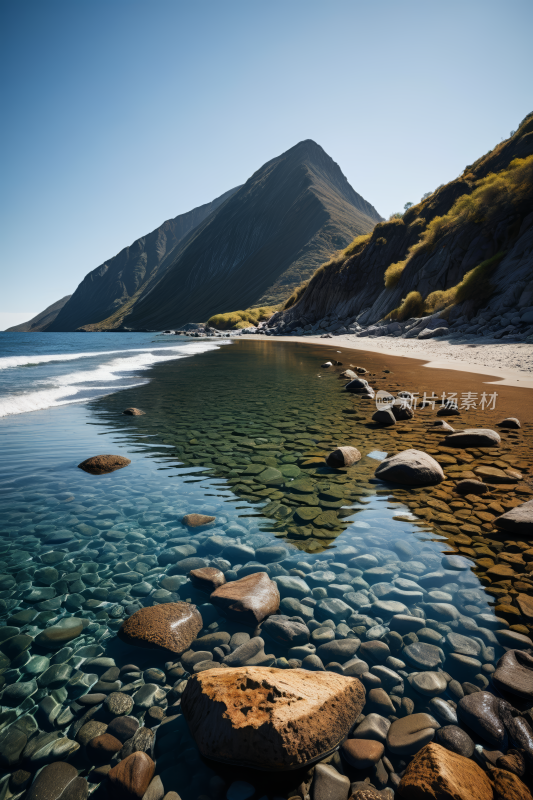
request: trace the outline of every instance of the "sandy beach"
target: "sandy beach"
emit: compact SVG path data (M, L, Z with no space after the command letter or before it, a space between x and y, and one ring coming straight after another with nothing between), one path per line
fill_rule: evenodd
M249 335L245 338L268 340L274 342L281 341L300 342L332 348L340 347L365 352L388 354L392 357L400 357L421 360L427 362L418 365L434 369L453 370L479 375L492 375L495 380L484 380L483 383L528 388L533 388L533 344L484 342L482 337L465 342L438 339L422 340L391 337L362 338L347 334L327 339L305 336L269 337Z

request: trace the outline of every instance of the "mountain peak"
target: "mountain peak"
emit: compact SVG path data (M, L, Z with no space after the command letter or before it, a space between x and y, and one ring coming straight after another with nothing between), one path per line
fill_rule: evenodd
M369 233L381 218L374 208L351 187L339 167L320 145L307 138L269 161L253 174L244 185L207 205L165 223L155 231L141 238L86 276L71 299L60 312L51 330L74 330L82 326L93 329L176 327L191 320L204 321L215 313L258 305L275 305L283 301L335 251L347 246L356 235Z

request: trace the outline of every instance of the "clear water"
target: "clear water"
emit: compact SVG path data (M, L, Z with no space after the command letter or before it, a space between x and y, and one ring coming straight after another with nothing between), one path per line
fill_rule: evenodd
M0 509L0 619L32 637L69 615L86 618L88 625L64 652L65 664L73 666L63 684L51 693L60 710L45 719L39 705L50 692L37 673L31 686L33 657L45 654L35 643L3 666L2 728L24 714L33 714L43 728L68 737L78 717L67 710L74 699L91 688L79 684L87 646L121 664L164 668L169 656L126 646L115 635L124 618L144 605L188 599L198 605L205 625L200 635L215 631L237 632L234 623L223 618L174 562L162 567L160 556L168 548L186 543L208 565L214 557L225 559L228 580L264 570L274 577L298 575L309 581L309 605L282 602L281 612L316 620L310 627L331 627L337 638L384 639L394 612L426 618L425 641L442 649L441 666L453 679L483 682L502 650L492 630L498 627L485 592L469 568L442 571L445 542L398 504L392 506L372 478L377 461L386 454L376 433L369 434L353 400L342 394L335 377L318 377L313 349L297 345L269 348L265 342L242 342L224 347L209 343L163 342L149 334L131 336L73 334L76 338L47 353L46 341L30 352L34 337L26 334L19 354L15 343L2 359L2 403L18 403L19 412L1 418ZM188 800L210 792L210 781L218 773L228 780L228 772L202 762L186 731L177 748L156 750L158 772L164 776L165 792L172 789ZM90 475L76 467L83 459L99 453L115 453L129 457L132 465L105 476ZM356 442L364 457L350 470L331 470L318 462L329 447ZM420 669L399 650L398 687L386 687L397 705L409 694L408 678ZM465 666L452 655L461 649L445 637L455 632L470 638L478 660ZM443 724L454 718L453 706L444 708L415 693L414 711L428 711ZM23 414L23 397L52 392L54 388L72 392L54 398L47 408ZM292 653L265 637L265 662L282 666ZM215 522L197 532L182 525L183 515L193 512L216 516ZM332 514L325 523L299 522L293 515L306 505ZM254 552L271 543L282 548L274 561L256 558ZM286 473L282 482L261 483L258 468ZM7 689L14 684L28 684L27 695L17 704ZM132 405L145 410L145 416L125 417L121 410ZM92 400L80 404L80 386L89 384ZM367 688L381 683L368 664ZM51 563L58 574L43 578L42 567ZM17 613L32 609L35 616L22 623ZM298 481L310 484L295 492L291 485ZM233 767L233 780L243 776Z

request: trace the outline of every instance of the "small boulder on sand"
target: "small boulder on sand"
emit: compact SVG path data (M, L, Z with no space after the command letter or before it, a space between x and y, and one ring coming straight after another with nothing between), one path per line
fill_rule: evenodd
M445 441L446 446L463 448L468 447L489 447L498 446L501 441L499 434L493 430L487 429L466 429L446 436Z
M510 429L520 429L521 427L520 421L516 418L506 418L497 424L500 427Z
M521 505L511 509L495 520L496 527L519 537L531 538L533 535L533 500L529 500Z
M486 493L489 491L489 487L481 481L472 479L463 479L456 484L455 490L458 494L465 495L473 494L474 495L481 495Z
M443 481L445 476L440 464L427 453L413 449L409 449L387 458L379 464L375 472L375 476L384 481L408 485L434 485Z
M326 459L326 464L331 467L336 468L344 468L352 466L361 459L361 453L355 447L347 446L342 446L331 452Z

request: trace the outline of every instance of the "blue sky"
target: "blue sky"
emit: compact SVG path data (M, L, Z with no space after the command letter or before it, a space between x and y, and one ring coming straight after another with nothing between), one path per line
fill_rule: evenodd
M444 3L341 0L224 0L142 0L2 0L0 7L2 99L1 235L2 285L0 329L38 311L74 289L86 273L165 220L208 201L245 180L266 161L306 138L314 139L337 161L353 187L386 216L461 173L463 168L507 136L533 107L531 86L533 6L529 0L463 0Z

